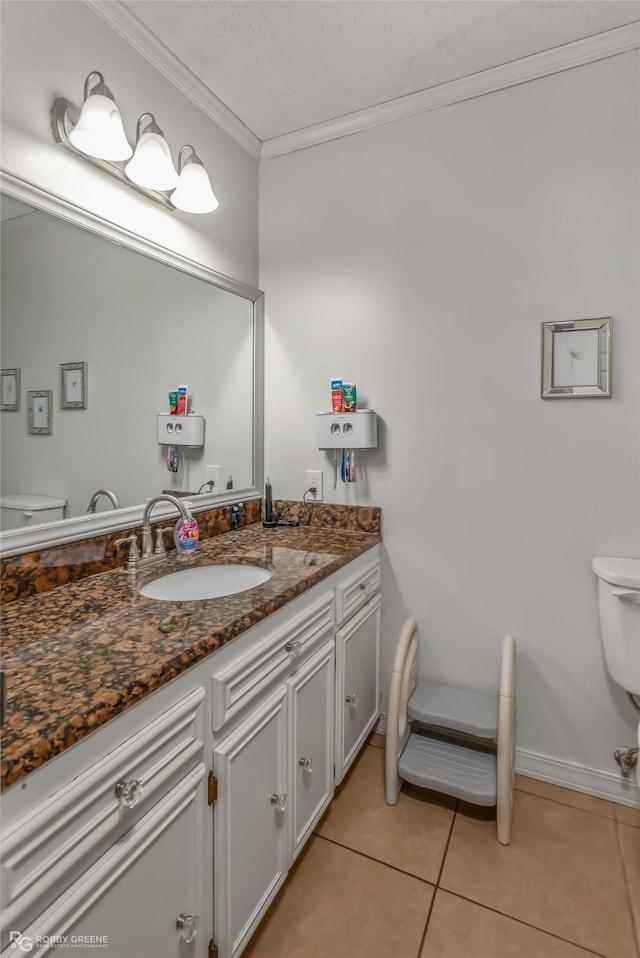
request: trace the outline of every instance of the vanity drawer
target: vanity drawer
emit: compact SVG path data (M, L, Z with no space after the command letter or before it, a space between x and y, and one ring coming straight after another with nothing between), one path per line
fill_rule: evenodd
M245 653L241 655L239 646L231 663L214 672L212 677L213 697L213 730L217 731L249 705L276 682L285 678L328 638L333 638L334 628L334 593L328 593L323 599L279 629L269 633Z
M3 928L21 928L74 881L166 795L171 788L203 760L205 720L203 687L189 693L181 701L111 750L105 757L43 801L41 805L3 834L2 861ZM135 783L142 783L141 795L135 794ZM127 795L127 785L133 793Z
M381 581L381 564L378 557L373 562L363 567L360 571L336 588L336 603L337 623L340 624L352 616L369 601L372 596L380 591Z

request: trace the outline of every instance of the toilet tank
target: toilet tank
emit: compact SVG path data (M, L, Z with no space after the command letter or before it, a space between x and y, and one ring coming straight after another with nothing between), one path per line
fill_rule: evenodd
M636 695L640 695L640 559L616 557L596 557L591 566L599 578L598 585L599 611L601 635L607 668L614 681L624 689Z
M67 504L65 499L43 495L27 494L0 495L0 530L5 531L63 519L65 508Z

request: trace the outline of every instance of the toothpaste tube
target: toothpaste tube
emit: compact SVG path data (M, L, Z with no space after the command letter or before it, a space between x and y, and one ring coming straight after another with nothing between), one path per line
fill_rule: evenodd
M343 383L343 412L357 412L357 392L355 384Z
M170 415L176 415L178 410L178 390L174 391L170 391L168 395L169 395L169 399Z
M184 385L178 386L178 394L177 415L187 415L188 407L188 386Z
M331 379L332 403L332 408L334 413L341 413L343 410L343 383L341 379Z

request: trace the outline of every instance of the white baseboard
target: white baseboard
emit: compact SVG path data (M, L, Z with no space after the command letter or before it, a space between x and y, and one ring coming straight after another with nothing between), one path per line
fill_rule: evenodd
M590 768L542 755L522 749L516 749L516 772L522 775L595 796L607 800L634 807L640 807L640 792L634 774L625 779L619 772ZM387 715L382 714L374 730L382 735L386 734Z
M591 768L541 755L521 749L516 749L516 771L520 774L622 804L640 808L640 793L634 773L628 778L624 778L619 772Z

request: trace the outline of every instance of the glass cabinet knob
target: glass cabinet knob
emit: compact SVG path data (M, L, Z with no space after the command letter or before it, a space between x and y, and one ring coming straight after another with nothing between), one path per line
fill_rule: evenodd
M273 793L270 798L271 803L276 806L276 809L280 812L284 812L287 806L288 800L288 795L284 793L279 794Z
M298 639L286 643L285 649L289 655L293 658L297 657L301 654L302 650L302 641Z
M298 761L298 765L305 771L309 773L313 772L314 763L314 759L310 757L300 757Z
M345 701L351 706L356 707L358 704L358 697L356 693L351 694L346 696Z
M196 914L190 915L185 915L182 913L176 918L176 927L180 930L181 936L186 943L191 943L195 938L201 923L200 916Z
M126 781L120 780L115 787L115 796L119 799L121 807L132 808L136 807L143 793L143 783L139 780L134 780Z

